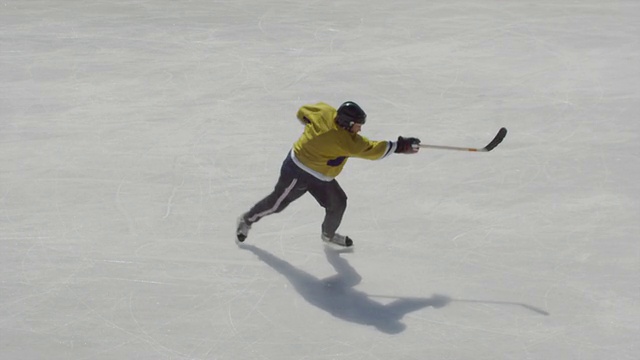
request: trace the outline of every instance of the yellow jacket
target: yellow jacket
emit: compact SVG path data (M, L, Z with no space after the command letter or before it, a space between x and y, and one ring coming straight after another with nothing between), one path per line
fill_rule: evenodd
M320 103L302 106L297 113L297 117L305 126L304 132L294 144L292 152L294 162L305 171L324 181L329 181L336 177L342 170L349 157L355 157L372 160L382 159L392 153L395 147L395 143L388 141L372 141L363 136L352 133L338 126L335 121L337 110L326 103Z

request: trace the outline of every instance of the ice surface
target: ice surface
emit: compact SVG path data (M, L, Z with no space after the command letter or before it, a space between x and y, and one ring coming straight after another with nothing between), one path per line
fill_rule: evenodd
M350 0L344 1L107 1L0 1L0 359L640 359L640 138L640 4L637 0L487 1ZM352 159L338 179L350 198L341 231L355 239L355 250L344 253L323 246L319 234L324 211L307 195L285 210L254 225L244 247L234 244L235 218L269 192L277 179L280 163L302 129L294 116L299 106L319 100L337 105L346 100L357 101L369 114L363 135L382 140L415 135L427 144L484 147L502 125L510 130L506 140L489 154L424 149L414 156L398 155L376 162Z

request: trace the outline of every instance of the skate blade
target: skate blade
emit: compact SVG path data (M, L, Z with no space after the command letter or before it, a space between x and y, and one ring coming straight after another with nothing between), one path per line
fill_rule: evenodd
M346 246L330 242L323 241L323 243L326 248L338 253L353 253L354 249L353 245L349 246Z

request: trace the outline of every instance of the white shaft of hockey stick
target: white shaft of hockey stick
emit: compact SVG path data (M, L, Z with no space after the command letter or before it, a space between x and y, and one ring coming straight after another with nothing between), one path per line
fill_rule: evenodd
M445 150L452 150L465 151L478 152L487 151L486 149L468 148L463 147L445 146L433 145L423 144L419 144L419 147L422 148L440 149Z

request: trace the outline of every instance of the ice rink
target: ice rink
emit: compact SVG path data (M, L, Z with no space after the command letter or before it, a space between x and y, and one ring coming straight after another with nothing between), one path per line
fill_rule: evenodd
M333 1L8 0L0 2L0 359L308 359L636 360L640 358L640 4L638 0L483 1L355 0ZM484 147L502 126L510 129L505 141L489 154L424 149L415 155L394 155L379 161L351 159L338 179L350 200L340 231L354 239L355 249L346 252L327 247L319 239L324 210L308 194L281 213L256 222L243 247L235 244L235 219L274 188L282 160L303 129L294 116L301 105L322 101L337 106L348 99L359 103L369 115L362 134L374 140L395 140L398 135L419 137L426 144Z

